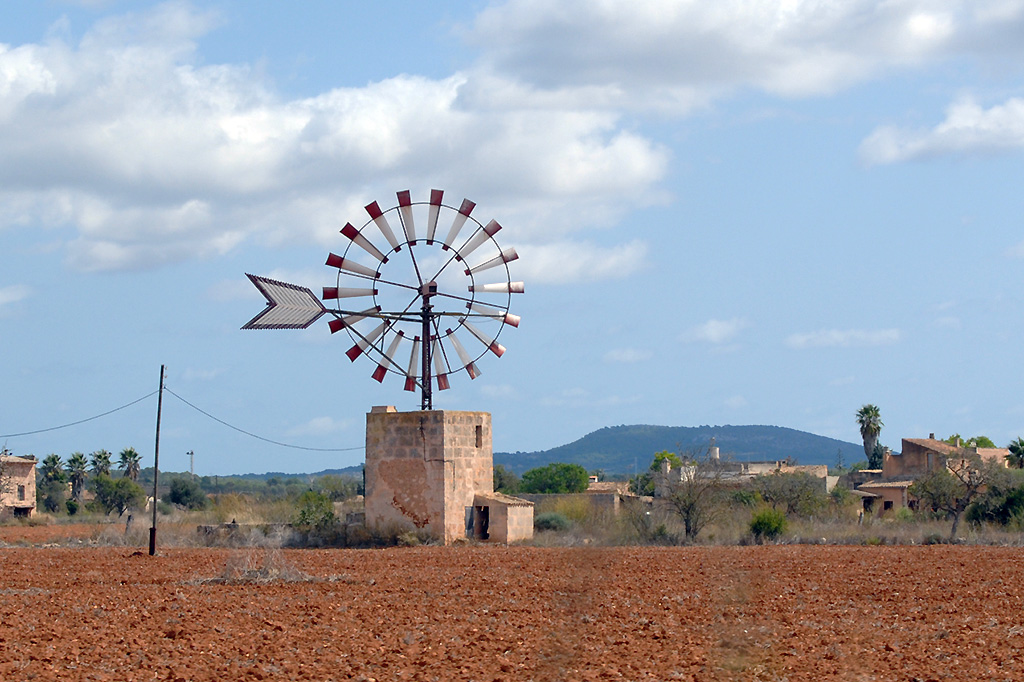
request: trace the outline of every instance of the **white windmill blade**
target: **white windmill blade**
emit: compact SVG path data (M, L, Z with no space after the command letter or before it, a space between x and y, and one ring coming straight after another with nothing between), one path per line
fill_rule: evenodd
M404 337L404 331L398 330L388 347L381 361L378 365L372 376L378 383L382 383L389 367L393 365L394 356L400 343Z
M489 238L502 229L500 225L495 220L491 220L488 224L476 231L476 232L458 252L460 258L464 259L478 248Z
M447 329L446 332L454 347L463 365L466 369L471 379L475 379L481 374L480 370L476 367L470 356L455 334L452 329Z
M383 332L387 326L387 322L382 322L365 336L360 335L361 337L353 347L349 349L346 354L353 363L359 355L366 351Z
M346 259L333 253L330 253L325 264L329 266L352 273L362 275L376 279L380 277L379 273L350 259Z
M525 293L525 287L524 282L520 281L514 282L507 282L478 285L469 285L468 290L475 293Z
M506 324L518 328L522 317L488 306L475 302L473 303L467 303L467 307L472 311L480 315L502 321Z
M443 199L443 191L434 189L431 191L426 240L428 245L432 245L434 240L440 209Z
M450 386L447 376L448 369L446 366L439 338L434 336L432 346L432 358L434 366L434 373L437 380L439 390L448 390Z
M484 333L467 321L463 320L463 326L489 349L493 353L500 358L503 355L506 349L493 338Z
M310 289L256 275L245 274L267 300L267 307L242 327L242 329L306 329L328 311Z
M372 288L329 287L323 287L322 300L331 300L345 298L354 298L366 296L374 296L378 294L378 289Z
M374 201L364 207L377 227L394 250L400 250L400 245L391 227L376 201Z
M475 203L467 199L464 199L454 219L451 227L446 237L443 242L443 249L447 250L453 247L454 241L468 218L475 207Z
M387 259L382 252L378 249L355 228L351 223L347 223L345 227L341 229L342 234L369 254L382 263L386 263Z
M419 336L415 336L413 342L412 349L410 357L404 390L409 391L415 391L417 384L416 380L418 375L417 368L419 358L420 340Z
M520 258L513 247L510 247L501 251L499 255L472 268L466 268L465 275L476 274L480 272L497 266L501 264L511 262Z
M341 318L336 318L329 321L329 327L332 334L337 332L346 327L350 327L357 322L370 317L374 317L382 311L380 306L375 306L360 312L351 314Z
M399 207L403 230L407 240L411 245L415 243L416 239L416 235L411 198L411 194L409 190L405 190L397 193L397 197L399 202Z

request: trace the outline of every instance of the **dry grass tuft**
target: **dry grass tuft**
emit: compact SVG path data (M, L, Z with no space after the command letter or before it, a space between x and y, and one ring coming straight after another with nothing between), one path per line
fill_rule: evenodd
M198 581L201 584L264 584L276 582L314 582L314 578L294 566L284 558L279 549L262 550L251 550L230 555L221 575Z
M336 582L352 584L357 581L345 575L334 575L324 578L312 576L297 568L288 561L280 550L273 549L253 550L234 553L228 559L222 572L219 576L193 581L193 584L208 585L212 584L225 585L262 585L281 582L287 583Z

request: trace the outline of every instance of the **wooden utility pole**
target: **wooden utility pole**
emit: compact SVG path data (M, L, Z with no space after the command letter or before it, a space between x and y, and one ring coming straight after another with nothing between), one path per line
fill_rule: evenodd
M164 386L165 366L161 364L158 397L158 408L157 413L154 458L154 473L152 511L152 525L150 531L149 553L153 557L156 553L157 515L157 492L159 468L159 456L160 432L162 405L162 397Z

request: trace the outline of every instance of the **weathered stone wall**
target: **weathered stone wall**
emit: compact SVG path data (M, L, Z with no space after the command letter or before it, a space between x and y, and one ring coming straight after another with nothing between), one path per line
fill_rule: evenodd
M617 515L620 509L621 494L601 492L590 493L534 494L519 493L517 497L532 502L543 511L553 511L561 500L576 502L582 501L588 504L591 510L595 512Z
M422 528L447 543L465 536L466 507L472 506L475 493L492 491L493 480L491 416L483 412L441 411L396 412L393 407L375 408L367 415L366 438L366 522L368 526L383 529L393 526Z
M31 516L35 514L36 488L35 476L36 460L15 456L4 456L4 471L6 478L5 490L0 498L0 513L12 514L17 509L20 513Z
M533 507L527 506L510 506L505 508L507 514L505 536L502 542L509 543L520 541L529 540L533 538L534 528L534 511Z

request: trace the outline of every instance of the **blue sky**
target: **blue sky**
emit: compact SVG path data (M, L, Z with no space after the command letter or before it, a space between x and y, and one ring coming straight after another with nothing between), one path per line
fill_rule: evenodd
M523 324L502 332L505 356L481 358L479 379L453 374L451 390L435 394L435 408L491 411L497 451L553 448L609 424L773 424L859 442L854 412L867 401L882 408L882 443L898 448L902 437L988 434L1000 446L1024 433L1020 340L1024 335L1024 163L1024 0L868 2L664 2L515 0L491 3L61 2L3 2L0 13L0 436L38 430L91 417L153 392L164 362L170 390L219 419L274 441L337 452L284 448L241 435L165 395L161 468L185 470L192 450L197 473L305 472L360 463L365 413L375 404L417 410L419 400L396 380L372 382L373 362L344 356L351 343L329 333L325 320L304 331L240 331L264 305L246 271L319 289L336 281L325 254L346 248L341 226L366 222L365 204L393 207L401 189L426 202L432 187L445 190L446 203L476 201L478 216L504 225L498 240L522 256L509 267L527 290L511 302ZM135 447L151 461L157 399L153 397L104 418L70 428L4 439L17 455Z

